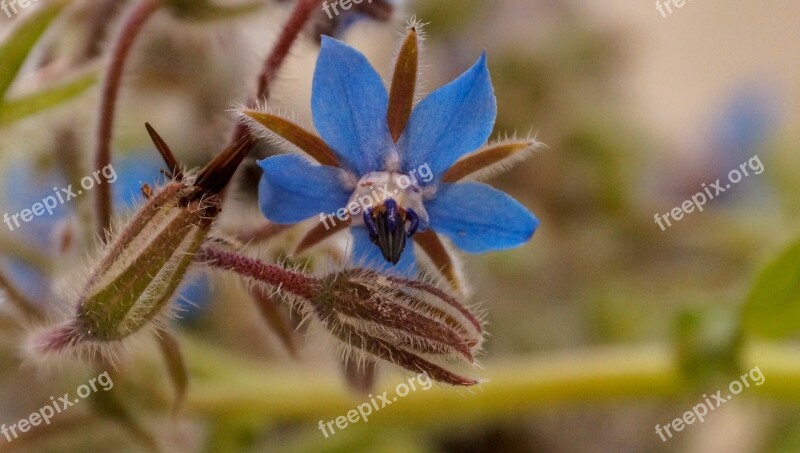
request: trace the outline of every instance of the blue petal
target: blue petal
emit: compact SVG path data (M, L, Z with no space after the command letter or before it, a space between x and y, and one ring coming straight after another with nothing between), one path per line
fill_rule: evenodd
M487 251L509 249L523 244L529 240L539 223L538 219L522 205L510 196L485 184L469 182L470 183L442 184L433 199L426 202L426 208L430 217L430 228L449 237L456 246L469 253L482 253Z
M52 214L29 218L30 222L26 223L20 218L19 213L26 209L30 210L35 203L43 203L44 199L51 196L55 198L58 194L64 195L60 188L70 189L62 174L55 169L39 169L31 159L19 162L13 162L4 167L2 183L2 199L10 220L1 227L8 228L9 236L15 241L26 242L47 251L54 249L55 240L53 231L59 223L68 217L75 204L68 203L64 204L59 203L56 207L52 209ZM76 192L81 188L74 185L70 188Z
M383 169L386 156L394 147L387 124L388 95L380 76L360 52L334 39L323 36L321 49L315 69L312 90L312 113L315 126L320 135L336 154L343 166L360 174Z
M462 156L475 150L486 143L493 129L496 116L496 102L484 53L472 67L457 79L432 93L420 102L413 111L406 128L398 143L398 148L402 157L402 167L404 171L409 172L427 164L436 176L435 181Z
M334 167L314 165L298 155L285 154L268 158L258 162L264 172L259 185L259 205L266 218L280 224L290 224L299 222L322 213L327 215L345 206L352 192L345 189L340 180L342 170Z
M143 200L141 189L142 185L146 183L153 187L157 187L163 184L165 178L160 172L165 166L163 162L154 149L143 152L137 151L133 154L125 155L117 158L113 165L113 173L118 176L112 186L113 199L115 206L122 206L127 209L131 209Z
M51 280L42 270L32 264L19 259L7 258L2 260L3 265L2 267L6 277L17 286L19 291L40 308L47 311L47 301L52 299L51 286Z
M187 279L179 290L179 296L176 300L179 316L178 323L190 324L195 321L208 311L210 305L212 300L212 291L211 282L206 274L200 274L193 278Z
M417 270L416 259L414 253L414 241L410 238L407 240L405 249L402 253L399 262L395 265L385 260L378 246L371 242L366 228L362 227L353 227L351 230L353 237L352 253L350 262L357 266L372 269L381 272L407 277L416 278L417 274Z

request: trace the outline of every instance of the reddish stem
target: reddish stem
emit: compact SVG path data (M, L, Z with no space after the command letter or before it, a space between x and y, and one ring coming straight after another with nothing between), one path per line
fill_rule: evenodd
M126 18L114 45L111 55L111 60L106 70L102 91L96 138L95 163L96 169L101 169L111 164L111 145L116 103L124 70L125 63L135 40L146 22L159 8L162 0L141 0L131 11ZM97 220L97 233L102 240L106 241L106 232L109 228L112 214L111 191L110 185L106 183L98 186L95 191L95 197Z
M292 46L295 41L314 11L320 5L320 0L299 0L289 19L286 23L280 35L264 65L262 72L258 78L257 98L265 97L269 97L269 86L282 65Z
M276 265L267 264L262 261L212 247L204 247L197 256L197 260L210 266L234 272L243 277L252 279L265 284L282 289L294 295L310 300L319 289L319 280L299 273L288 270Z
M257 88L255 97L250 99L249 104L254 104L261 98L265 99L269 98L270 85L289 53L292 46L315 10L319 7L321 0L299 0L296 5L266 60L257 81ZM247 127L240 121L236 127L231 143L235 142L249 134Z

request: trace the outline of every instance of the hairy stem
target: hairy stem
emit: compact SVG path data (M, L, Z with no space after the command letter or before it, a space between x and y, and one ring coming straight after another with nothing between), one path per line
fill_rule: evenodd
M106 70L102 90L96 136L97 143L94 156L96 169L101 169L111 164L111 145L116 104L126 61L136 38L149 18L156 12L161 4L161 0L141 0L131 11L124 21L121 31L115 41L111 55L111 60ZM97 220L96 232L104 242L110 225L112 213L111 190L110 184L101 184L94 190Z
M319 7L320 0L299 0L266 61L262 71L258 79L257 93L256 98L269 97L269 86L282 65L292 46L315 10Z
M197 260L209 266L234 272L243 277L274 287L279 288L292 294L310 300L319 287L319 280L300 273L288 270L276 265L268 264L258 260L210 246L206 246L198 253Z
M248 103L252 105L260 99L268 99L270 86L289 53L289 51L311 17L314 11L319 7L321 0L298 0L296 5L268 56L258 77L256 94ZM247 126L240 122L236 126L231 144L249 134Z

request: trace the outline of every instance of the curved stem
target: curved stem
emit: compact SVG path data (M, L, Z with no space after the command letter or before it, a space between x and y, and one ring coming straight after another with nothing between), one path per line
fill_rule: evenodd
M110 62L106 70L102 91L96 136L95 163L96 169L101 169L111 164L111 144L115 114L115 109L126 60L136 38L147 21L158 9L161 4L161 0L141 0L132 10L126 18L114 45ZM105 242L106 232L110 226L112 213L111 192L110 184L99 184L95 191L95 197L97 221L97 234Z
M320 4L320 0L299 0L296 6L281 33L265 63L262 71L258 79L258 84L256 93L256 98L269 97L269 87L277 72L282 65L294 42L310 18L312 14Z
M270 86L289 53L292 46L315 10L319 7L321 0L299 0L296 5L268 56L258 77L256 95L247 103L252 105L256 103L258 99L268 99ZM231 143L234 143L249 133L247 126L240 122L238 122Z

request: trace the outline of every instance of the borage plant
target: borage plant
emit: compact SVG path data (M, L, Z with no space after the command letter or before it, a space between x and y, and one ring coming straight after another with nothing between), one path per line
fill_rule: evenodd
M455 289L462 288L454 257L440 238L441 233L461 249L472 254L511 248L527 243L539 222L525 207L506 194L483 184L464 180L484 178L525 157L538 143L534 140L508 140L483 147L492 132L496 114L496 104L485 55L455 81L429 94L415 106L420 38L419 23L413 23L399 52L389 93L378 74L361 53L339 41L324 36L314 75L312 101L313 120L322 139L286 118L264 110L242 109L241 114L255 129L270 138L277 136L301 150L315 162L293 154L271 157L259 162L264 172L259 189L260 206L265 217L279 224L293 224L319 215L320 223L313 227L300 242L295 252L299 254L346 227L353 227L352 261L389 273L414 276L417 272L413 243L426 252L435 270L441 271Z
M107 183L95 191L95 229L102 246L66 317L33 332L30 350L38 357L54 355L90 359L101 366L110 364L137 338L155 333L181 398L186 388L187 371L168 319L176 313L171 303L188 275L202 268L232 273L265 294L282 298L294 310L323 328L348 361L360 363L382 360L449 385L470 386L480 382L454 369L461 364L474 366L485 335L480 318L459 300L465 297L457 259L448 241L469 254L518 247L531 237L539 221L513 198L486 185L465 180L483 178L525 156L536 146L535 140L509 140L484 146L492 131L497 108L484 55L457 80L431 93L416 105L421 34L418 23L412 23L401 46L389 91L361 53L337 40L323 35L314 77L312 103L314 124L321 137L255 104L256 99L268 99L271 84L297 38L319 11L320 1L299 0L259 74L256 94L239 112L240 121L228 146L200 170L184 169L163 138L148 124L147 129L164 162L168 181L156 187L141 186L145 199L134 213L112 229L112 201ZM278 224L293 224L321 214L337 213L334 224L319 223L294 248L299 255L349 225L354 238L348 263L324 275L251 257L247 248L216 225L238 167L258 143L247 127L278 136L297 147L315 162L294 154L276 155L259 162L263 170L258 199L264 217ZM129 10L116 37L103 79L93 159L97 169L110 166L116 104L128 55L145 23L162 7L169 7L178 18L207 18L206 3L142 0ZM38 324L58 317L56 309L27 299L10 280L0 274L0 285L23 317ZM414 243L429 257L427 269L418 269ZM42 12L41 27L65 6L65 2ZM367 16L385 20L391 4L379 1L382 14L369 10ZM388 195L377 200L375 188ZM336 32L352 21L343 19Z

